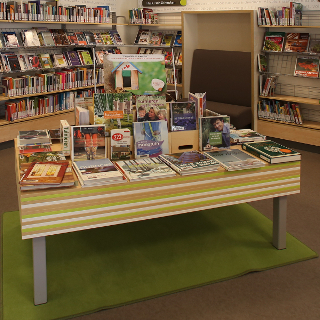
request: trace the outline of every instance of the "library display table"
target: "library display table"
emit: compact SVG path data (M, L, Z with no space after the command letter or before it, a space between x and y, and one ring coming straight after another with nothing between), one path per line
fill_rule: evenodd
M229 172L221 168L212 173L176 177L123 183L115 185L83 188L78 187L19 192L22 239L33 239L34 301L35 305L47 303L46 248L46 236L95 228L173 215L271 198L273 198L273 245L278 249L284 249L286 245L286 196L300 192L300 161L270 165L260 168Z

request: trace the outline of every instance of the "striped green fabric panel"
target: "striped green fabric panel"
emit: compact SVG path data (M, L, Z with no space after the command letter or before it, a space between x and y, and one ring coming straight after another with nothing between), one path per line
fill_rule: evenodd
M137 211L133 210L121 215L102 216L97 218L90 218L82 220L74 220L71 222L63 222L56 224L49 222L44 225L28 228L28 225L23 225L22 229L22 233L33 232L37 232L41 231L43 232L53 230L53 228L71 228L86 223L101 223L110 220L118 218L128 219L132 218L137 215L150 215L165 211L170 211L172 212L184 209L190 207L190 203L175 205L173 201L173 204L163 208L154 208L143 211ZM230 195L223 198L201 201L201 199L192 203L192 206L196 206L201 207L212 204L212 205L216 202L220 202L220 205L227 204L238 199L248 199L256 197L271 194L270 190L259 191L255 192L253 189L251 193L245 195L239 194ZM284 187L272 189L272 192L276 192L278 194L289 194L295 191L299 191L299 185L294 185L296 186Z
M288 183L287 179L295 179L301 177L298 175L290 175L292 176L281 177L274 179L267 179L256 181L246 182L233 184L225 186L212 187L208 187L208 185L204 185L204 188L199 190L189 190L184 192L172 193L173 191L168 191L168 194L162 194L158 196L154 195L145 197L141 196L141 198L136 198L132 200L124 200L120 202L109 202L104 204L98 205L82 206L78 206L72 209L65 209L43 212L31 214L27 214L22 215L22 220L29 218L45 216L52 216L63 213L94 209L103 208L101 207L109 208L113 206L128 204L129 205L135 203L142 202L146 202L158 199L168 199L172 198L174 202L174 197L184 196L191 195L198 195L205 192L218 191L222 191L227 190L231 193L233 188L238 188L250 186L256 186L256 189L261 188L263 184L273 182L279 182L279 184L284 184ZM148 194L152 192L152 188L145 190L144 195ZM79 198L77 203L81 205L81 200L86 201L86 198ZM275 184L274 188L276 189L279 187ZM59 199L53 199L55 201Z

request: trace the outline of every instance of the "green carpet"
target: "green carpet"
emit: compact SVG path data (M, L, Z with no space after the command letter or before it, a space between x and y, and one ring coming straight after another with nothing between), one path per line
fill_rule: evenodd
M3 320L30 320L66 318L147 299L236 277L252 271L260 271L317 257L316 253L287 233L287 250L277 250L272 245L272 222L246 203L228 207L102 228L47 237L48 304L37 306L33 306L32 245L31 240L21 240L18 212L7 212L3 217Z

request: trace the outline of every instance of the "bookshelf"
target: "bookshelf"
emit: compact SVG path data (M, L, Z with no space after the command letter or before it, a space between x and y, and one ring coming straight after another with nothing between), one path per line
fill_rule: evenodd
M273 96L259 96L260 100L298 103L302 117L302 124L290 123L262 118L257 118L257 131L267 136L284 139L296 142L320 146L320 99L319 78L310 78L298 76L294 76L295 65L297 57L308 57L319 58L319 54L302 53L280 52L275 53L269 52L261 52L267 56L269 69L267 75L275 75L278 77L275 92ZM266 26L268 25L259 26L264 32L268 31L295 32L309 33L311 39L319 39L320 17L319 13L317 20L309 19L309 14L307 13L302 16L306 19L302 21L303 26ZM261 44L261 51L263 41Z

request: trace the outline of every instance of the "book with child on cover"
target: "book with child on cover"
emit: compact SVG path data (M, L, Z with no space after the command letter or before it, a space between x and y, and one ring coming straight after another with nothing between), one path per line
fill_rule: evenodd
M166 97L163 95L140 95L136 97L137 120L139 122L147 121L166 120L167 122L169 112L166 102Z

